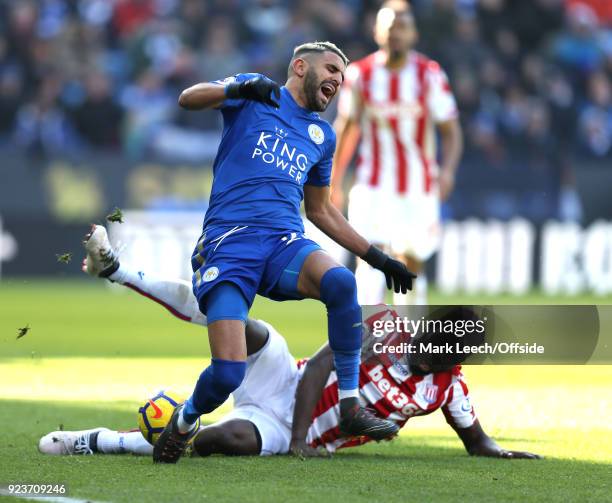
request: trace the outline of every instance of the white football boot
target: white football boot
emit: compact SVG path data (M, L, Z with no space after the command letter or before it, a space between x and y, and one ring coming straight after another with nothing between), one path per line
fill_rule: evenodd
M76 431L58 431L52 432L42 437L39 442L38 448L41 453L49 455L93 455L97 450L97 446L90 446L91 435L103 431L110 431L108 428L100 427L95 429Z
M118 255L110 243L107 232L105 227L100 225L92 225L90 233L85 236L84 244L87 254L82 263L82 270L90 275L105 278L115 272L119 267Z

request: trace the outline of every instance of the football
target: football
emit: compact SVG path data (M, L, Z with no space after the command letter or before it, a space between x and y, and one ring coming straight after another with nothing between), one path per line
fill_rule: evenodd
M138 423L140 431L146 440L154 446L159 436L169 421L176 406L186 400L182 396L171 391L161 390L153 397L148 399L138 410ZM199 418L197 426L199 429Z

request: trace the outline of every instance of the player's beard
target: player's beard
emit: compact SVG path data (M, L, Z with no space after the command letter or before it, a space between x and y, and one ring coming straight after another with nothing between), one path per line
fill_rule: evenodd
M388 55L388 59L387 63L391 66L395 66L400 64L404 62L410 50L410 46L396 46L392 47L388 43L386 50Z
M319 100L317 95L320 88L321 82L318 81L317 75L313 68L309 68L306 72L303 86L306 103L306 108L312 111L318 112L322 112L326 110L328 103L324 103Z
M389 63L393 64L394 63L402 62L406 55L406 51L400 50L389 50Z

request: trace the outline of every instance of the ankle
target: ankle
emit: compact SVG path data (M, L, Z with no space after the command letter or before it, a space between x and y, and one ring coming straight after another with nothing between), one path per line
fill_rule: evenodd
M340 399L340 416L344 417L348 415L354 415L360 408L359 400L355 397L348 397Z
M178 415L177 421L177 425L179 433L183 435L189 434L195 429L197 421L193 423L187 421L184 415L184 406Z

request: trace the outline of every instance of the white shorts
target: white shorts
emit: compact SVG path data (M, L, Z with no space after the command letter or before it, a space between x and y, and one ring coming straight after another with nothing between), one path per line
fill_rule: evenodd
M261 455L285 454L289 449L296 387L299 381L299 372L294 358L290 353L285 340L272 326L260 320L269 329L269 339L261 350L247 358L247 366L245 378L238 389L233 393L234 409L220 420L217 424L234 419L248 420L256 426L261 437L262 445Z
M439 247L441 235L440 216L440 201L437 191L433 191L428 194L412 195L403 195L361 184L357 184L350 190L348 210L349 221L356 230L372 243L386 246L392 253L409 255L421 261L427 261Z

